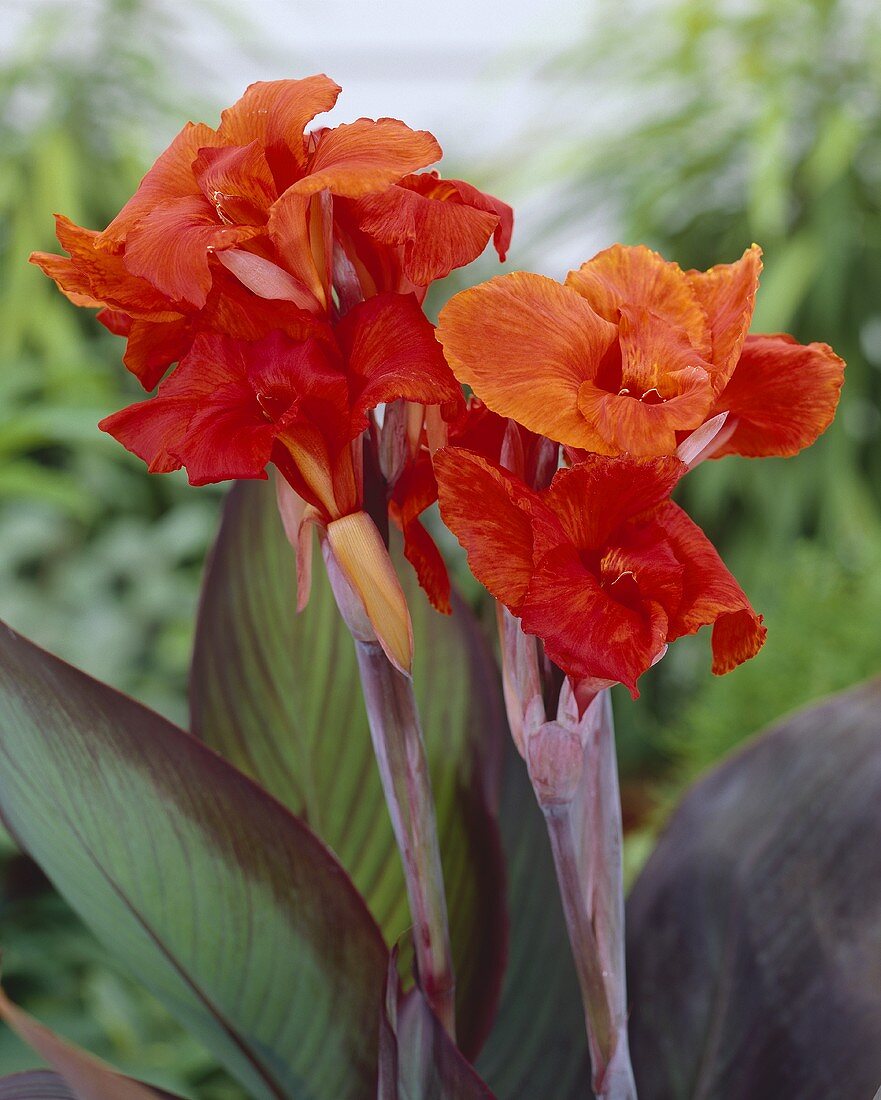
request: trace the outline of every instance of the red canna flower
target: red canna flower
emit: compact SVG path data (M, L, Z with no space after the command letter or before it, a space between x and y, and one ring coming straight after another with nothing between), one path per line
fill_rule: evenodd
M713 671L721 675L755 654L764 642L766 629L706 536L668 496L686 468L677 457L646 458L591 456L571 468L558 471L548 489L537 492L507 470L472 451L450 446L434 455L442 517L467 551L472 573L519 619L524 632L541 638L547 656L576 683L580 680L622 682L636 697L638 678L659 658L668 642L713 624Z
M792 455L813 442L833 420L845 366L826 344L800 345L786 335L747 336L761 267L760 250L754 245L736 263L717 266L706 272L685 271L646 248L615 245L570 273L564 286L545 277L522 272L502 276L455 296L440 314L438 336L456 376L473 390L491 409L578 452L656 456L672 454L687 435L718 414L729 414L724 434L718 438L715 456L731 453L750 455Z
M58 238L69 257L35 253L32 258L76 304L104 308L100 319L114 332L129 337L125 363L147 388L152 390L170 364L184 356L199 332L213 332L256 340L279 328L297 340L307 338L313 318L330 319L365 297L385 292L415 293L421 301L430 282L478 256L492 236L502 257L511 234L511 208L462 182L440 180L436 173L412 174L440 159L442 151L433 136L394 119L364 120L304 133L314 116L332 108L341 89L322 74L307 79L254 83L235 105L222 113L219 128L189 123L147 173L134 196L105 230L98 234L58 218Z

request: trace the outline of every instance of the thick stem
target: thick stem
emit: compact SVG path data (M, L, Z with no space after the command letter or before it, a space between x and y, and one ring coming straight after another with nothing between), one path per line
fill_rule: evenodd
M450 1036L455 1037L454 1014L454 983L446 903L434 806L423 738L411 680L393 667L377 642L355 640L363 693L376 757L394 832L402 858L414 930L415 950L420 981L426 998Z
M613 725L608 691L602 692L591 709L592 716L584 748L583 774L576 795L569 800L543 803L566 922L582 996L593 1070L593 1088L600 1100L636 1100L636 1090L630 1060L627 1035L622 857L622 826Z

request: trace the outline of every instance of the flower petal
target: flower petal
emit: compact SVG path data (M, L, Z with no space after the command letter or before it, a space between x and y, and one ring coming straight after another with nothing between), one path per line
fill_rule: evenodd
M712 349L711 359L716 368L716 393L722 388L736 365L751 322L762 264L760 247L753 244L736 263L717 265L705 272L692 270L687 273L688 280L709 321L711 333Z
M523 630L541 637L548 657L573 678L593 677L621 682L637 697L636 681L651 665L664 643L667 631L667 616L659 603L646 601L638 610L611 597L601 586L596 576L583 565L575 548L564 544L544 557L537 567L520 611Z
M132 321L123 361L128 370L138 378L145 390L152 390L160 381L170 365L184 357L191 347L194 335L192 323L188 320L182 319L177 321L167 322Z
M162 204L140 220L128 234L125 253L125 263L130 272L146 279L155 287L175 299L182 299L200 308L205 305L212 281L209 259L211 252L232 247L260 231L254 227L232 227L219 224L214 208L200 195L176 199Z
M649 459L627 456L611 457L587 454L583 460L570 468L558 471L549 488L542 496L543 503L555 513L568 537L576 547L582 550L602 548L622 525L657 505L668 497L687 469L681 461L671 456Z
M548 278L523 272L498 277L455 296L441 311L437 334L456 377L471 388L491 410L555 441L590 450L608 450L608 446L578 410L578 394L581 384L595 375L603 355L617 337L617 327L600 318L579 295Z
M474 260L484 249L491 236L497 237L497 247L502 259L509 244L513 215L509 207L461 181L439 179L433 172L405 177L398 185L378 194L371 195L357 202L357 217L363 230L383 243L404 246L404 271L415 285L425 286Z
M454 405L463 401L460 388L446 362L431 325L412 295L382 294L359 304L344 317L335 330L339 344L347 358L351 385L353 412L359 431L366 427L366 412L381 403L404 399L427 405Z
M212 205L222 223L236 225L265 225L270 207L277 197L277 189L263 150L255 140L249 145L201 149L192 167L195 177L203 195Z
M342 89L323 73L305 78L252 83L236 103L222 112L218 134L224 143L243 145L255 140L269 152L270 162L278 159L278 154L287 151L301 170L305 163L304 129L316 115L331 110Z
M147 281L133 274L126 266L121 252L98 247L99 233L79 226L59 214L56 218L56 231L60 244L70 255L70 259L43 253L33 253L30 259L57 283L62 291L74 304L90 307L106 306L134 317L162 321L180 319L182 309Z
M402 531L404 538L404 554L414 569L420 584L434 607L443 614L451 613L449 577L443 557L431 536L419 520L420 514L437 500L438 491L431 461L426 454L421 454L413 461L409 462L395 484L389 512Z
M519 480L475 453L461 448L447 447L436 452L433 458L441 516L466 551L471 572L493 595L517 615L529 586L533 569L533 540L531 512L536 497Z
M351 123L324 130L320 135L308 165L308 174L291 188L295 194L313 194L327 187L334 195L357 197L387 189L403 177L440 159L442 151L434 137L426 131L414 131L399 120L388 118L374 120L363 118Z
M705 625L713 624L713 673L724 674L756 654L764 643L767 630L762 624L762 617L753 610L746 595L725 566L712 544L698 526L672 500L661 505L653 517L684 567L682 599L677 613L670 623L668 641L693 633Z
M201 193L193 171L193 164L201 149L222 144L222 139L213 129L204 124L187 123L168 148L161 155L143 178L136 192L99 237L99 246L106 247L123 242L132 228L144 217L161 204L179 198L197 196Z
M731 437L711 456L715 459L729 453L753 457L793 455L813 443L832 421L839 399L845 364L828 345L821 343L802 345L786 334L748 336L731 379L716 401L716 411L730 411L729 422L736 421Z
M627 247L617 244L599 253L567 276L566 285L585 298L599 315L612 322L617 321L619 309L624 305L648 310L685 335L693 348L701 355L708 356L711 349L710 331L706 315L686 275L677 264L666 261L657 253L644 246Z

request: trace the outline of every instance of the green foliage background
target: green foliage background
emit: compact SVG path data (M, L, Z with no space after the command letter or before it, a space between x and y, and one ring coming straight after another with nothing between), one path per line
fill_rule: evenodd
M536 167L548 199L532 225L518 225L520 263L556 245L572 267L611 240L645 241L688 267L734 259L754 239L764 246L766 267L755 328L830 342L849 363L838 421L814 449L794 460L709 462L689 477L681 500L714 539L769 625L769 642L760 658L720 681L710 677L706 640L680 642L649 678L640 704L616 700L628 809L639 827L630 851L635 865L650 843L657 816L686 781L745 736L793 707L881 670L881 519L879 515L881 335L881 11L857 0L757 0L738 6L715 0L596 0L584 40L548 67L547 113L559 110L566 123L551 131L545 118L492 181L502 197L533 183ZM51 0L36 5L25 36L0 72L0 615L36 641L180 721L185 720L184 690L201 565L216 524L219 492L188 490L180 477L148 478L141 465L95 429L95 421L139 392L120 364L121 344L64 299L26 259L32 248L55 249L50 212L58 209L82 224L101 228L131 192L150 157L187 117L211 117L213 107L176 88L172 74L195 63L181 55L170 10L158 0L95 0L88 28L67 3ZM222 1099L239 1094L149 998L108 967L90 937L8 844L0 884L4 973L11 992L51 1024L129 1070L193 1096ZM34 1062L5 1032L0 1037L0 1074ZM543 152L525 169L522 147Z

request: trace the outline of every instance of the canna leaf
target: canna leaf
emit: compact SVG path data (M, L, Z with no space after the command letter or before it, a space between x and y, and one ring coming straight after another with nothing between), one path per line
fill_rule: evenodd
M0 1100L79 1100L61 1076L52 1071L45 1070L30 1070L16 1073L0 1078Z
M0 627L0 814L10 830L85 921L156 997L239 1078L252 1098L362 1099L375 1089L377 1016L388 957L379 931L340 865L303 823L207 747L147 709L49 655L5 627Z
M881 987L878 964L881 937L881 743L879 719L881 680L876 680L799 713L753 741L696 784L684 798L633 889L628 908L631 1050L640 1100L776 1100L783 1097L811 1100L871 1097L881 1080Z
M194 731L293 810L333 849L369 905L389 944L395 943L411 924L402 872L374 760L352 642L336 608L320 557L315 560L309 605L297 616L295 559L283 531L272 487L266 482L242 482L232 489L204 587L191 680L192 723ZM503 865L495 808L498 796L500 748L505 737L497 671L471 615L459 600L450 619L431 610L406 562L396 555L411 614L415 644L414 682L422 719L436 804L456 970L458 1040L466 1055L473 1058L491 1021L500 986L506 948Z

